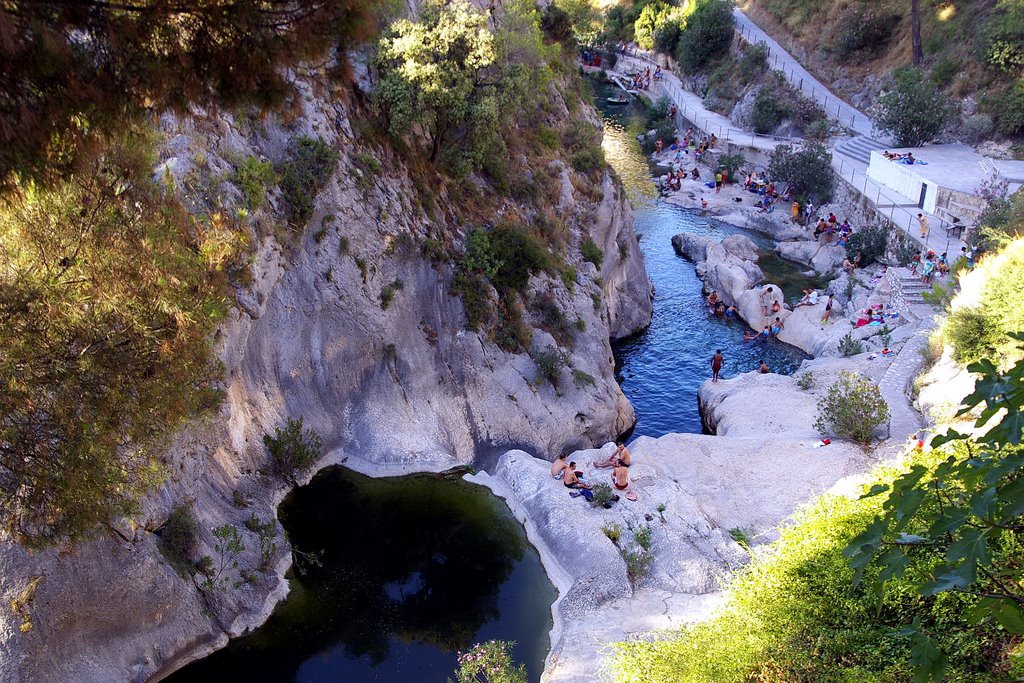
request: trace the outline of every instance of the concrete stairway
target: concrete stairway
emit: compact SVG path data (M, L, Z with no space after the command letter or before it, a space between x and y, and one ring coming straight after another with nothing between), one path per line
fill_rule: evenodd
M885 144L864 135L859 135L843 141L839 143L834 147L834 151L847 157L853 159L866 165L870 163L870 152L872 151L885 149Z

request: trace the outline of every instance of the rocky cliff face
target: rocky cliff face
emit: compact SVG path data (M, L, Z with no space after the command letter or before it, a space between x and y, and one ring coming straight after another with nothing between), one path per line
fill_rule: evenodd
M248 549L239 558L243 569L258 565L256 536L242 526L248 517L271 518L287 486L259 472L267 460L261 438L289 417L299 417L324 437L325 463L342 462L374 474L437 470L471 462L481 452L523 448L545 458L565 448L586 448L605 442L633 425L633 410L614 381L610 338L626 335L650 322L650 289L626 200L618 182L605 172L596 191L578 192L566 168L558 214L569 230L564 257L578 269L575 287L543 274L531 278L528 295L547 294L579 330L557 386L538 382L538 369L528 352L508 353L467 327L461 302L452 292L453 262L426 256L428 244L442 243L454 253L472 222L498 219L460 214L461 197L426 195L413 170L382 140L360 135L359 107L327 93L330 85L312 78L302 84L302 109L289 124L276 120L246 123L224 113L161 120L167 142L159 174L192 201L197 211L230 210L239 204L240 190L225 180L240 161L251 156L280 161L295 135L321 137L341 154L337 169L318 196L307 230L286 232L275 219L281 198L271 189L268 206L249 217L253 243L251 281L237 296L237 306L217 334L219 355L225 367L224 401L217 415L187 426L166 450L167 483L146 502L139 516L64 554L54 551L31 554L8 540L0 540L0 592L6 600L22 597L33 628L19 633L20 618L6 609L0 619L0 679L7 681L151 681L261 622L288 588L281 577L289 561L283 548L277 552L275 572L254 572L240 587L210 596L197 589L198 576L179 577L160 553L155 534L176 502L192 501L202 531L201 554L213 554L212 527L236 524ZM579 244L589 233L606 254L600 273L579 256ZM556 341L531 318L533 351L556 346ZM32 594L21 594L33 577L43 577ZM498 214L526 210L508 200ZM569 117L564 103L556 103L552 117Z

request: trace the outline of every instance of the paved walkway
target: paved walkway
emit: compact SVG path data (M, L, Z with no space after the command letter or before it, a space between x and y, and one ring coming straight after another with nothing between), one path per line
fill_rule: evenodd
M873 121L865 114L835 95L808 71L776 41L738 9L734 8L733 12L736 29L742 39L752 44L765 44L768 50L768 61L772 67L782 72L793 86L818 103L829 117L858 134L871 137L874 131Z
M927 239L921 239L917 215L924 212L913 201L867 177L867 164L838 150L833 139L832 146L832 166L837 175L865 198L879 220L887 220L903 232L923 251L932 250L938 253L949 253L953 259L965 244L958 238L947 234L950 224L937 216L926 214L931 228ZM837 97L815 78L773 39L738 9L734 9L735 26L741 38L753 44L764 43L769 49L769 63L783 73L790 84L820 104L830 116L857 134L867 137L873 133L873 124L868 116ZM707 110L700 95L686 90L675 74L663 68L661 81L652 81L649 94L656 96L666 95L677 107L677 126L682 127L686 119L708 134L714 134L723 141L769 153L779 144L801 144L803 139L758 135L735 127L727 117ZM642 71L657 64L648 53L639 52L635 54L620 53L615 71L626 72Z
M703 99L698 95L685 89L677 76L663 68L661 80L652 81L648 93L656 97L665 96L676 105L678 111L676 125L682 128L683 118L709 135L713 134L721 141L745 146L767 152L771 152L779 142L797 142L793 139L770 136L758 135L735 127L727 117L708 110L703 105ZM625 73L643 71L648 68L652 70L656 64L648 55L633 56L620 53L614 70Z
M866 198L874 207L879 217L887 219L904 232L925 251L929 249L939 253L958 254L964 244L959 238L946 235L950 224L937 216L927 214L930 230L927 239L921 239L917 214L924 213L913 200L867 177L867 163L844 153L842 148L833 147L832 166L836 173ZM877 140L883 145L891 143L888 137L875 130L870 117L838 97L812 75L776 41L738 9L734 9L735 26L741 38L752 44L766 44L770 65L782 72L790 84L821 105L829 117L861 136Z
M923 364L923 358L921 351L924 347L932 330L932 322L928 319L915 324L919 327L917 332L907 340L878 383L882 395L889 407L890 415L890 434L898 439L904 436L909 437L924 427L922 415L911 405L907 392L908 387L920 371Z

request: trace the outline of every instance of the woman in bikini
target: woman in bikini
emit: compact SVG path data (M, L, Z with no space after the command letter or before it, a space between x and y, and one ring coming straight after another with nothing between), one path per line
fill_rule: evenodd
M615 489L625 491L629 485L628 468L621 459L619 460L617 465L611 474L611 478Z

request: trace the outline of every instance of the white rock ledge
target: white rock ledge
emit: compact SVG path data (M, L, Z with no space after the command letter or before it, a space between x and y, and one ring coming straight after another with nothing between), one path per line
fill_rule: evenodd
M675 627L706 617L721 601L720 585L728 573L746 563L748 555L732 538L728 530L739 528L758 543L773 539L775 530L799 505L866 470L871 463L861 449L839 442L820 449L816 438L796 434L781 424L769 440L761 436L721 437L693 434L670 434L657 439L642 436L630 445L634 460L631 470L631 489L638 494L638 501L619 500L610 510L594 508L581 498L571 498L562 483L551 479L548 462L515 449L502 455L492 476L485 473L465 477L501 496L524 526L560 596L552 607L551 649L542 679L545 683L592 682L600 677L610 645L634 634ZM602 525L615 523L622 528L622 545L632 540L629 528L648 524L653 531L651 571L635 589L631 586L618 548L603 534ZM571 455L592 482L608 480L609 470L594 469L591 463L608 457L614 446L608 443L604 448L579 451ZM664 503L664 521L657 510Z

